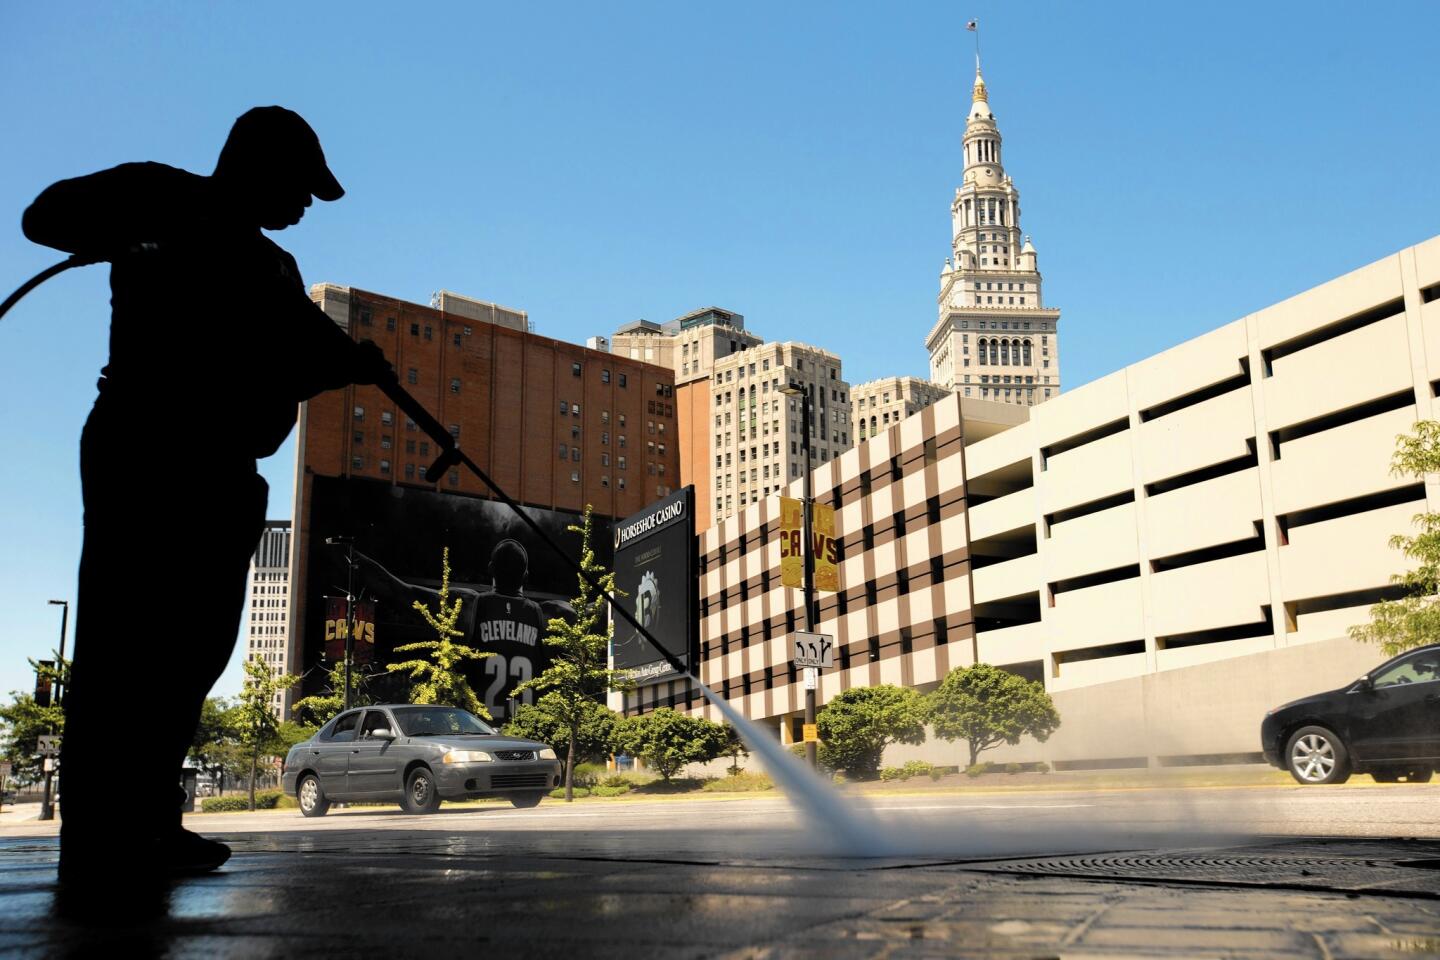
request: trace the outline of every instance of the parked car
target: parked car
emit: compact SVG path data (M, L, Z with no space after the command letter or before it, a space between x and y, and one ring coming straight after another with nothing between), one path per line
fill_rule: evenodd
M339 714L311 739L292 747L283 764L282 789L296 798L305 817L323 816L334 802L396 800L407 813L434 813L441 801L498 796L508 797L516 807L532 807L561 782L560 765L552 748L542 743L502 735L468 711L449 706L393 705L368 706Z
M1262 749L1268 762L1290 772L1297 781L1305 785L1342 783L1354 773L1370 773L1377 782L1427 782L1440 764L1440 643L1408 651L1383 663L1368 674L1339 689L1293 701L1269 711L1261 726Z

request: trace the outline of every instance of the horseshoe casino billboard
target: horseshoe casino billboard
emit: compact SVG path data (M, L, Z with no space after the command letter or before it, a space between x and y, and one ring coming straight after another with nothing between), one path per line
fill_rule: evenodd
M698 640L698 588L695 526L693 505L694 487L688 486L613 525L615 579L620 601L685 668L690 669ZM616 616L613 644L614 669L629 671L632 678L641 684L677 678L678 674L642 635L625 619Z

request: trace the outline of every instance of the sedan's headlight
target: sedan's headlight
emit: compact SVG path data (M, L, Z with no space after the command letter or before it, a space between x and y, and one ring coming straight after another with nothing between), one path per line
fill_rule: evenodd
M449 764L490 762L494 759L489 753L482 751L452 750L446 752L442 759L442 763Z
M549 747L545 747L539 751L538 755L540 759L547 760L557 760L557 755L554 749Z

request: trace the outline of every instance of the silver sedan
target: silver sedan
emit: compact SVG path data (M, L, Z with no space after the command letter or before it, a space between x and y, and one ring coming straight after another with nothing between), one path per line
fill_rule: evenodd
M467 711L449 706L395 705L370 706L343 712L324 726L314 737L293 747L286 757L282 781L284 792L296 796L304 816L323 816L334 802L397 801L406 812L418 814L435 812L441 801L499 796L508 797L516 807L532 807L561 782L561 768L553 749L540 742L504 736Z

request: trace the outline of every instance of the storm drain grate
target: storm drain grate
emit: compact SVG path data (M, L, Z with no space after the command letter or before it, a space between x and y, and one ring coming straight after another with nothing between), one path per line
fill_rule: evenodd
M1106 854L1032 859L966 865L964 869L988 872L1110 880L1230 886L1283 887L1435 897L1440 897L1440 874L1428 859L1382 859L1311 856Z

